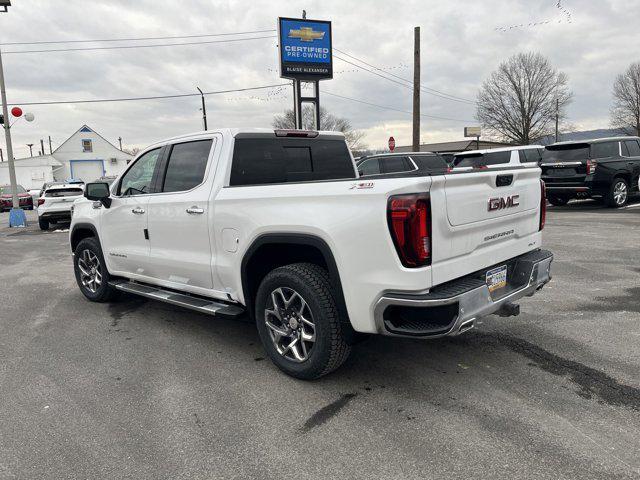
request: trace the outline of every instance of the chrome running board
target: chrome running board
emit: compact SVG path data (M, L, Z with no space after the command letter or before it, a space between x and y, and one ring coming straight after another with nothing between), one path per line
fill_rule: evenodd
M154 286L123 280L108 282L113 287L121 291L138 295L151 299L161 301L211 315L230 317L234 318L243 314L245 310L242 306L215 301L211 299L184 294Z

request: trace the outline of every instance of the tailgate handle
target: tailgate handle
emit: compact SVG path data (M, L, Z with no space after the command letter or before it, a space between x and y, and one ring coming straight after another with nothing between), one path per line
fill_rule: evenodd
M511 174L507 175L498 175L496 178L496 185L497 187L508 186L512 184L513 180L513 176L514 175Z

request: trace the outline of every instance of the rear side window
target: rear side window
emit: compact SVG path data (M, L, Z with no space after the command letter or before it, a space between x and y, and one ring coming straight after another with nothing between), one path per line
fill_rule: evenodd
M456 155L454 162L455 167L477 167L493 165L506 164L510 163L511 151L501 151L499 152L488 152L483 154L479 153L464 155Z
M519 152L520 163L527 163L531 162L538 163L541 159L541 154L539 149L527 149L521 150Z
M57 189L47 190L45 193L45 197L61 197L78 196L83 194L83 190L76 188L71 188L67 189Z
M595 143L591 145L590 155L592 159L597 159L604 158L615 157L619 156L619 142L603 142L599 143Z
M173 145L169 158L164 179L162 192L177 192L190 190L203 182L205 173L212 144L212 140L206 140L182 143Z
M373 159L366 160L359 165L358 168L362 175L373 175L380 174L380 166L377 158Z
M629 156L633 157L640 156L640 147L637 140L628 140L630 141L625 141L624 144L627 148Z
M417 165L420 170L446 170L448 167L447 163L444 158L438 155L416 155L411 157L412 159Z
M406 157L402 156L391 156L389 157L380 158L381 168L384 173L397 173L409 171L414 169L413 165L409 161Z
M356 178L353 163L344 140L287 138L236 138L235 142L230 182L230 186L253 185L307 181L314 181Z

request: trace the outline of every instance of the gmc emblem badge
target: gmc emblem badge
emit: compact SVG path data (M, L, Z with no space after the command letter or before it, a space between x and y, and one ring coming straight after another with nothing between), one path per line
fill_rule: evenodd
M510 196L504 197L490 198L488 201L488 211L493 211L515 207L519 206L519 195L512 195Z

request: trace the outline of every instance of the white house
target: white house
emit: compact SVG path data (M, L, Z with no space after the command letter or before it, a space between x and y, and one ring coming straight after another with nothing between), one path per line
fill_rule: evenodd
M17 182L26 188L40 188L44 182L53 180L62 181L73 179L80 179L86 182L90 182L102 176L120 174L133 157L129 154L122 151L86 125L84 125L66 140L49 155L23 158L15 160ZM7 162L2 162L0 166L0 184L9 183L9 178Z

